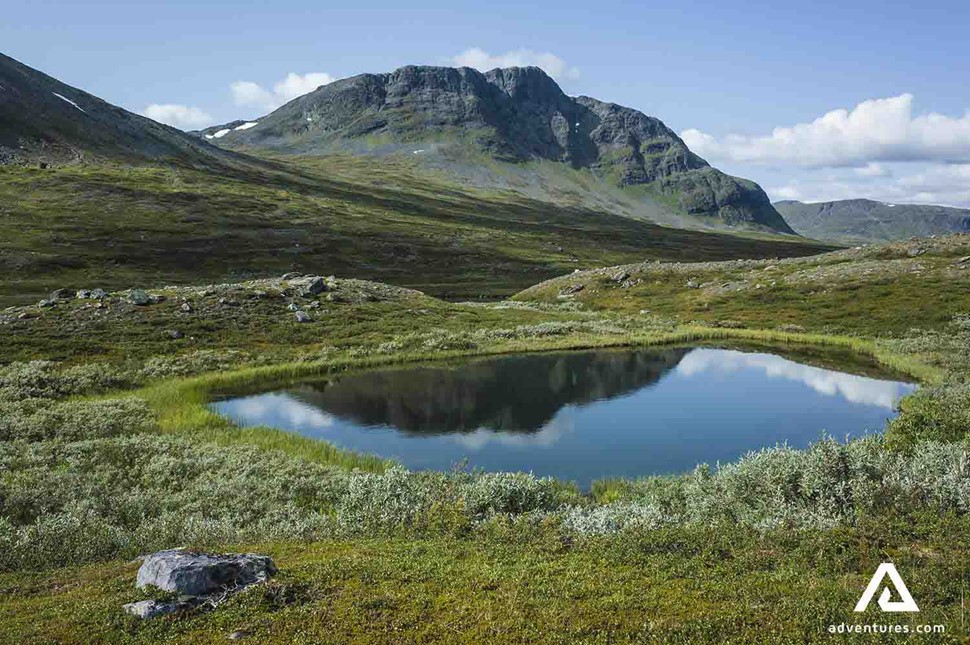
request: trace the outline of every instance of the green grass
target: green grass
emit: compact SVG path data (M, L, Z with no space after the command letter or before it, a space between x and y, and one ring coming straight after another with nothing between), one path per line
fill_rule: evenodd
M377 280L449 297L492 297L511 294L536 282L578 268L655 258L696 260L812 254L829 247L789 238L763 239L671 229L607 213L526 199L506 192L476 190L417 169L402 161L337 156L268 161L266 165L227 169L224 174L162 167L78 166L46 171L11 166L0 168L0 222L4 230L0 267L6 276L0 285L0 304L24 304L41 299L56 288L120 288L237 281L297 270Z
M970 236L953 237L847 252L854 255L826 255L794 261L766 262L752 268L729 262L678 266L644 264L625 267L637 284L625 289L610 279L615 270L582 272L538 285L515 296L522 300L561 301L556 295L563 286L579 284L586 287L571 299L593 310L634 313L645 309L656 315L705 324L727 321L754 328L769 328L795 324L814 331L858 334L874 337L903 334L913 328L938 329L959 313L970 311L970 270L957 269L954 262L970 253ZM935 242L938 248L917 257L909 257L907 249L922 246L932 249ZM742 285L744 289L720 289L724 285ZM700 288L688 287L689 280Z
M234 631L248 631L250 641L265 643L318 642L550 642L750 643L831 642L829 624L883 622L908 625L944 623L949 635L935 642L957 642L966 637L961 618L970 525L966 518L905 515L869 521L851 529L795 533L779 531L762 534L728 528L716 531L670 530L628 533L618 537L570 541L550 526L523 532L497 523L488 537L472 540L449 538L392 538L293 544L269 543L233 545L240 549L271 554L283 570L275 581L237 596L215 611L143 622L124 616L118 607L139 597L132 584L137 564L115 563L34 573L0 575L0 611L5 627L1 642L158 642L203 643L223 641ZM854 614L851 609L878 563L894 561L923 610L916 615ZM905 638L867 638L874 642L909 642Z

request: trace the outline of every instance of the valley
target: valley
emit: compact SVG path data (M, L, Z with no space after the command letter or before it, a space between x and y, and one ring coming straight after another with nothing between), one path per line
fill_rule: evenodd
M825 626L847 620L872 571L887 559L899 565L922 610L899 621L947 624L958 642L970 520L967 432L970 417L970 235L949 231L913 238L819 232L824 242L797 235L755 182L726 175L695 154L662 121L633 109L566 93L539 68L406 67L334 81L285 102L262 117L185 132L138 116L4 56L0 61L0 642L268 642L829 642ZM173 592L133 586L141 555L175 547L201 552L269 554L278 568L272 577L152 619L122 609L135 601L175 601ZM394 453L415 436L447 447L433 461L426 444ZM555 425L561 410L588 416L585 423ZM475 460L488 442L503 444L500 458Z

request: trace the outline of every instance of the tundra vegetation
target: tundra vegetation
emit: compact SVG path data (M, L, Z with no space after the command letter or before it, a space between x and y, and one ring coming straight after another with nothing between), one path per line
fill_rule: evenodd
M295 276L209 286L69 294L0 311L0 639L12 641L209 642L242 630L257 642L430 641L746 642L826 640L828 624L858 621L851 609L880 561L895 561L923 611L898 622L945 623L950 637L959 641L970 526L970 467L966 435L970 420L970 235L851 249L809 258L671 264L650 262L569 274L497 303L449 303L406 289L353 279ZM209 411L205 403L221 392L381 365L492 353L605 346L691 343L801 348L812 361L829 352L862 354L922 382L881 435L847 442L825 439L807 450L769 447L729 464L706 464L677 476L596 482L591 492L525 473L409 472L398 465L272 429L241 429ZM269 553L281 570L274 580L239 593L215 611L200 610L144 622L121 613L120 606L133 600L134 556L173 546Z

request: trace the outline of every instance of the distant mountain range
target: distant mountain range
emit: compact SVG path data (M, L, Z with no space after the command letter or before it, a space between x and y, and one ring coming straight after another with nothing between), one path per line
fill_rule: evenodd
M217 164L235 156L183 132L120 108L0 54L0 163L68 163L80 160L175 161L198 166Z
M717 223L792 233L758 184L724 174L690 151L684 142L659 120L635 110L583 96L568 97L551 77L536 67L496 69L483 73L470 68L408 66L386 74L363 74L331 83L295 99L264 117L212 127L196 133L214 144L239 150L267 150L286 154L315 155L339 152L410 155L435 169L444 169L482 187L498 184L528 192L542 191L541 183L552 183L543 197L551 197L567 180L551 176L565 168L581 172L570 180L587 188L597 180L610 186L634 189L616 202L640 201L642 209L622 207L645 218L677 225L680 214L695 219L687 224ZM536 171L535 162L553 162L561 167Z
M913 237L970 232L970 210L931 205L903 204L890 204L864 199L847 200L815 203L804 203L797 201L781 201L774 203L775 207L796 232L810 238L843 243L888 241Z

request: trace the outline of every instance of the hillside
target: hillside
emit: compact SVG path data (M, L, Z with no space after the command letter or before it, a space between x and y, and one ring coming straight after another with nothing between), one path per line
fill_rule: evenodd
M199 166L212 166L224 163L235 156L176 129L127 111L0 54L0 164L31 163L63 164L81 161L174 162Z
M483 189L430 169L411 155L402 157L338 154L308 157L260 152L260 157L224 150L191 135L130 113L5 57L0 62L0 211L5 241L0 250L0 305L40 301L54 290L232 281L302 270L384 281L452 298L504 297L537 281L584 267L654 258L667 260L747 258L813 254L832 248L792 236L715 234L660 226L615 212L613 200L595 204L558 203L508 190ZM213 142L259 129L233 130Z
M196 133L216 144L237 149L316 155L340 152L413 155L435 170L444 170L482 187L515 187L519 182L500 182L500 176L529 171L529 163L550 161L600 180L610 187L640 188L631 192L640 207L630 212L656 221L746 227L785 233L792 232L757 184L724 174L690 151L681 139L658 119L635 110L583 96L569 98L553 80L537 67L496 69L484 74L469 68L408 66L386 74L364 74L334 82L295 99L266 116L244 123L238 121ZM488 171L489 161L500 165L493 173ZM558 185L545 192L545 198L558 191ZM580 181L575 175L567 183Z
M406 163L357 157L332 156L245 166L221 174L189 168L125 167L114 165L81 165L48 170L12 166L0 167L0 215L4 228L4 243L0 251L0 305L36 302L58 288L107 288L235 281L294 271L311 271L383 281L451 298L503 297L538 281L585 267L655 258L673 260L790 256L818 253L832 248L800 238L719 234L671 228L580 207L562 207L535 200L481 191L433 178Z
M726 328L803 326L811 320L810 331L831 334L850 330L874 335L901 334L913 329L937 328L970 310L970 235L955 235L847 249L815 256L774 260L738 260L718 262L657 263L647 262L577 272L541 283L514 296L516 300L564 303L583 308L667 316ZM927 306L927 294L932 292L932 306Z
M855 199L816 203L804 203L796 201L781 201L773 204L796 232L810 238L844 243L889 241L915 237L970 232L970 210L931 205L907 204L890 204L864 199Z

